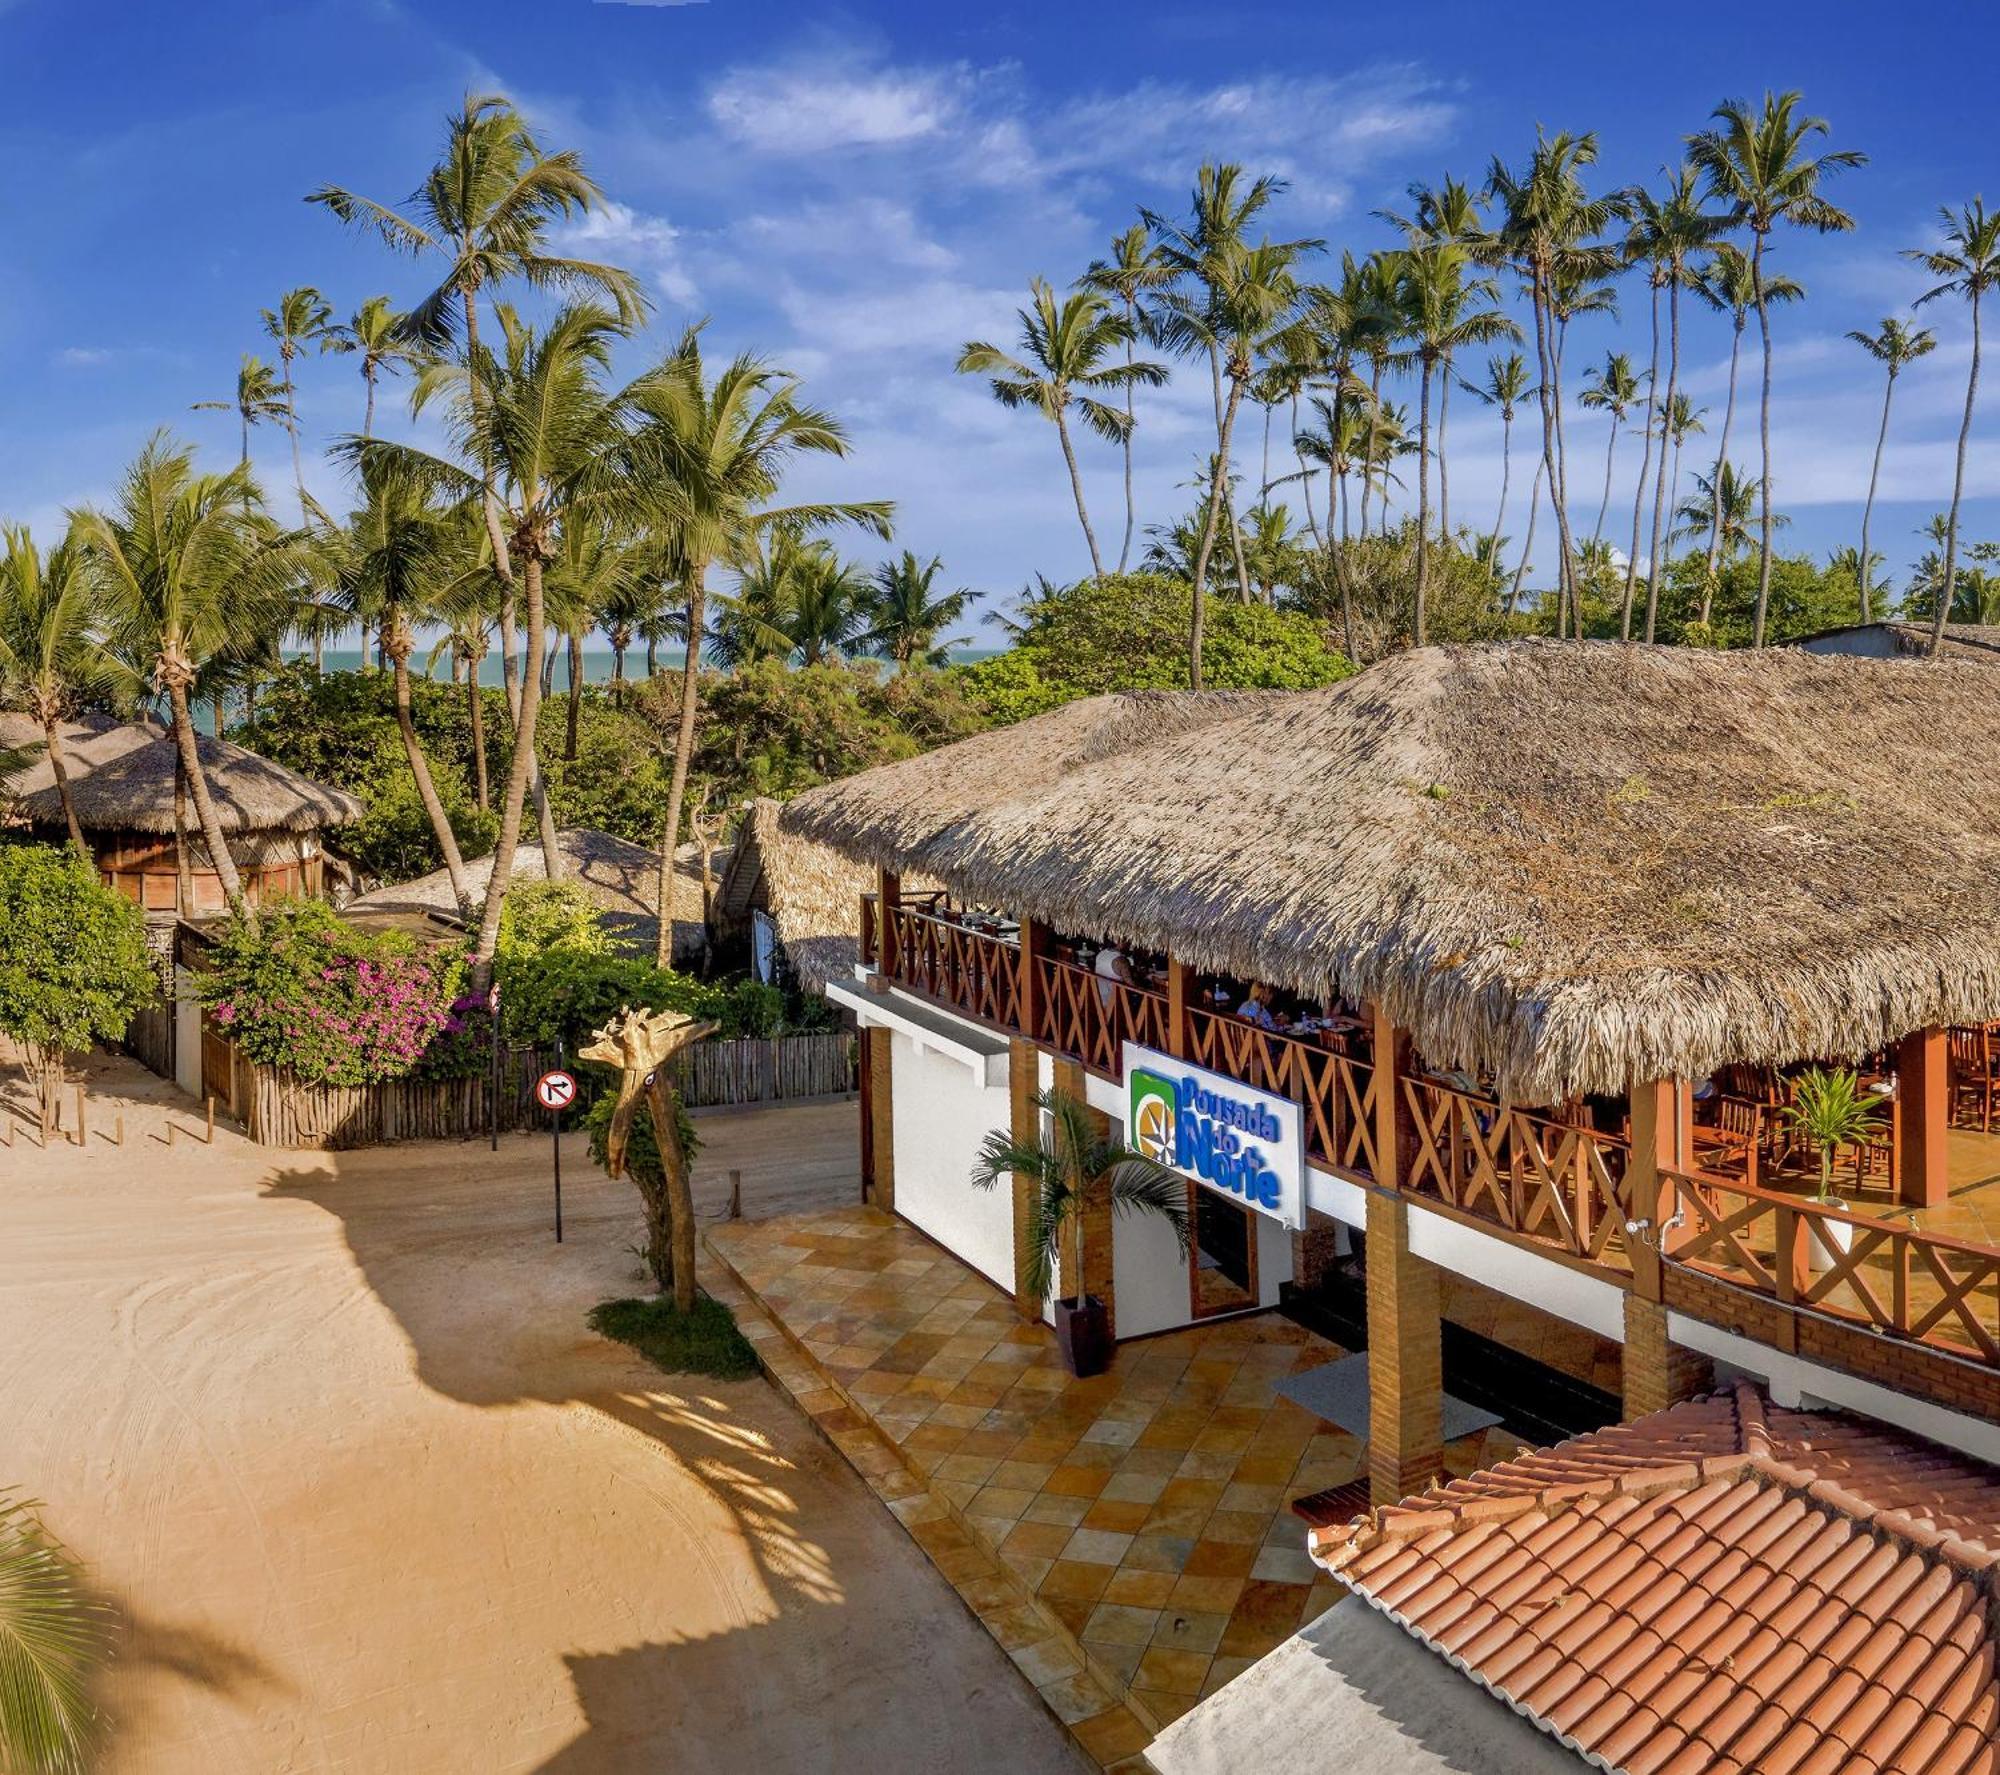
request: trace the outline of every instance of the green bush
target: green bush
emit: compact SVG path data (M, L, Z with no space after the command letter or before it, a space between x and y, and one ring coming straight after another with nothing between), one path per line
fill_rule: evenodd
M661 1159L648 1101L642 1096L635 1111L627 1134L626 1165L651 1181L661 1176ZM583 1124L590 1160L601 1168L606 1165L609 1127L615 1106L616 1092L609 1087L613 1075L603 1069L587 1067L603 1080L599 1094L586 1113ZM702 1143L692 1120L677 1096L673 1099L678 1117L683 1149L691 1168Z
M561 946L511 960L500 969L503 1026L509 1042L552 1048L560 1038L571 1056L622 1006L668 1009L699 1017L717 1016L722 995L711 985L632 956Z
M601 913L586 891L574 882L531 879L511 883L502 910L496 955L504 962L528 959L550 949L562 948L581 953L601 953L610 947Z
M62 1081L64 1054L123 1037L132 1017L158 996L159 980L145 942L145 920L138 907L102 882L93 863L73 850L43 845L0 846L0 1029L34 1053L45 1112L53 1116Z
M721 1035L726 1038L771 1039L785 1032L789 1022L789 998L781 988L747 978L722 991L716 1011Z

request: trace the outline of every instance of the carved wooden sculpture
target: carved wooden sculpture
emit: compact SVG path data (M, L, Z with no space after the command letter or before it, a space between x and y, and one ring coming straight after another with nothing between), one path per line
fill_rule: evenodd
M647 1100L661 1162L659 1178L649 1178L636 1169L632 1175L646 1203L648 1228L647 1262L662 1289L671 1284L677 1311L691 1312L695 1303L695 1228L687 1156L680 1137L678 1103L666 1073L675 1057L691 1043L712 1033L717 1026L673 1011L633 1010L626 1006L600 1029L578 1057L619 1070L618 1091L606 1141L606 1170L614 1179L624 1174L631 1123L642 1093Z

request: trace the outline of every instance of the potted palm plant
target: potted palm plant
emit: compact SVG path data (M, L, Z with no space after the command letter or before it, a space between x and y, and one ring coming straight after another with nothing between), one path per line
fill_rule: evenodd
M1053 1302L1055 1330L1066 1364L1078 1378L1103 1372L1111 1357L1111 1339L1104 1301L1081 1291L1085 1203L1107 1197L1115 1214L1156 1214L1172 1227L1185 1258L1191 1248L1185 1177L1130 1148L1117 1134L1099 1132L1085 1103L1068 1093L1043 1090L1034 1099L1041 1114L1035 1138L1023 1141L1002 1130L989 1131L974 1163L972 1181L987 1189L1018 1173L1028 1178L1033 1189L1027 1283L1036 1298L1048 1298L1064 1244L1071 1248L1063 1276L1075 1284L1075 1293Z
M1820 1163L1820 1185L1814 1199L1824 1207L1845 1207L1832 1193L1832 1168L1840 1152L1878 1137L1888 1125L1877 1109L1878 1097L1861 1089L1857 1073L1850 1069L1826 1069L1813 1066L1795 1080L1793 1101L1782 1109L1782 1115L1794 1132L1816 1149ZM1822 1230L1844 1252L1851 1246L1852 1228L1846 1221L1827 1220ZM1821 1240L1808 1237L1809 1260L1814 1268L1827 1268L1831 1259Z

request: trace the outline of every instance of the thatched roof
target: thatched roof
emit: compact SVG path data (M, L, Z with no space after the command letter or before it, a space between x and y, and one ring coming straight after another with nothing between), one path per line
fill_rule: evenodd
M62 723L64 760L79 824L87 831L122 831L169 835L174 831L175 745L169 733L149 721L112 724L95 717ZM208 736L197 736L196 747L223 832L230 835L258 832L311 832L357 820L364 809L355 797L302 776L241 746ZM33 761L6 779L3 787L26 819L39 826L61 827L64 815L38 724L14 714L0 728L0 748L33 745ZM187 821L195 825L191 799Z
M591 828L569 828L557 832L564 879L580 887L605 915L606 925L621 946L650 956L657 940L658 852ZM673 905L675 958L680 961L699 954L704 940L703 895L698 847L685 846L676 858ZM415 880L383 886L353 900L350 907L364 912L453 913L455 908L448 872L441 868ZM517 844L512 881L546 879L546 865L539 838L531 835ZM494 862L491 853L465 861L466 882L475 905L484 899Z
M784 832L779 823L781 803L763 797L751 803L718 886L716 906L717 925L725 930L746 927L755 908L768 912L794 972L808 990L819 991L831 980L851 978L858 955L857 908L860 895L873 886L872 872L825 845Z
M1922 1026L2000 1016L2000 708L1985 664L1888 662L1778 650L1735 654L1603 644L1525 643L1404 653L1342 684L1182 731L1166 709L1153 742L1004 795L982 788L963 809L951 800L954 746L929 756L930 795L886 812L884 786L902 764L809 792L785 809L784 829L838 845L851 859L934 874L969 899L1012 907L1064 929L1170 950L1199 967L1355 999L1379 997L1434 1062L1485 1068L1519 1101L1539 1102L1659 1076L1702 1076L1721 1063L1857 1055Z

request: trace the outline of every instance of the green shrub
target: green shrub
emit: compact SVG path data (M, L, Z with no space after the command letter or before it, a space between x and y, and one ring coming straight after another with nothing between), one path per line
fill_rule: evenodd
M511 883L502 910L496 955L504 962L525 959L559 947L579 953L601 953L610 947L601 912L583 888L573 882L532 879Z
M717 1015L722 995L708 984L632 956L561 946L511 960L500 971L503 1025L508 1041L552 1049L560 1038L572 1056L622 1006L675 1010L691 1016L707 1017Z
M607 1069L587 1064L582 1072L597 1075L600 1093L587 1111L583 1123L590 1159L602 1169L606 1164L608 1133L616 1096L612 1084L616 1075ZM652 1181L661 1176L661 1160L649 1103L643 1095L636 1107L627 1135L626 1165ZM672 1100L677 1112L682 1142L690 1169L702 1145L694 1123L676 1095Z
M722 1037L729 1038L770 1039L784 1033L788 1024L788 997L780 987L746 979L723 991L716 1012Z

